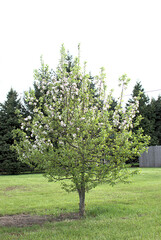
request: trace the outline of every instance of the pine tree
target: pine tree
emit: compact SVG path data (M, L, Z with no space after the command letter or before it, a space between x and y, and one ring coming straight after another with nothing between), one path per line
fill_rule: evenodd
M153 99L152 99L150 107L151 107L151 112L150 116L151 122L153 122L154 127L153 129L153 133L151 137L152 143L151 145L161 145L161 95L160 97L159 95L157 100Z
M18 99L18 95L16 91L15 91L11 88L7 95L7 100L3 103L5 104L0 104L0 171L1 173L12 174L16 174L21 172L24 166L25 167L26 167L26 163L25 165L21 163L21 162L17 160L17 153L14 151L10 149L10 148L13 143L13 139L12 130L15 129L20 128L19 120L18 117L15 112L18 108L24 115L24 109L20 101L20 99Z
M132 98L137 97L140 95L139 106L138 111L140 112L136 115L142 114L141 115L143 119L141 121L140 125L143 129L145 133L149 135L150 131L151 131L150 122L148 118L148 113L149 109L148 108L149 102L149 98L145 93L144 89L141 84L141 82L137 82L135 86L134 87L132 94ZM129 105L134 101L131 99L129 100L127 105ZM134 130L135 132L135 129Z
M135 117L136 119L140 114L142 118L142 119L139 126L140 127L143 129L145 135L152 136L154 127L151 120L150 119L149 113L151 109L150 107L149 98L145 93L144 89L142 86L141 82L137 82L134 87L133 90L132 95L132 99L129 99L128 103L127 103L126 107L130 106L134 101L133 99L136 97L140 96L139 103L138 112ZM130 163L138 163L139 161L138 157L136 157L135 155L127 162ZM137 132L138 126L133 128L133 133ZM135 120L134 118L133 123Z

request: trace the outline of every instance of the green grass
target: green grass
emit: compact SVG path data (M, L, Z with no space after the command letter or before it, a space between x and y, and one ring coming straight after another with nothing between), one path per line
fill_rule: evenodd
M142 169L140 174L133 177L131 184L121 184L111 187L105 184L97 187L86 194L86 218L81 220L67 220L60 222L47 222L42 226L34 225L31 227L15 228L17 227L0 227L0 239L5 240L55 240L63 239L66 240L88 239L123 240L161 240L161 168ZM0 176L0 215L9 215L23 213L27 213L33 215L44 215L48 214L58 215L62 213L78 211L78 197L77 193L67 193L61 189L59 183L48 183L47 179L43 178L41 174L33 175L7 176Z

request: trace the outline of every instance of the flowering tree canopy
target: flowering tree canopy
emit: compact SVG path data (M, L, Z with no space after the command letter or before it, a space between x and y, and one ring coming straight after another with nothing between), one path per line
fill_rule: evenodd
M91 79L85 70L81 70L79 58L75 58L71 71L66 71L66 52L63 45L61 51L61 59L55 75L54 73L51 79L42 78L35 74L35 80L38 88L41 88L41 97L37 99L34 91L26 92L25 101L33 107L34 115L21 120L21 130L14 130L15 142L14 148L17 150L20 160L28 164L36 164L39 168L43 168L48 179L52 181L57 181L62 180L62 186L68 191L77 191L80 199L79 210L80 214L84 216L85 208L85 192L96 186L100 183L106 182L110 184L114 184L120 181L126 181L128 177L133 172L128 170L126 162L133 154L138 155L145 151L148 141L148 137L143 135L142 129L138 128L137 132L132 133L132 128L138 124L141 119L139 116L135 119L135 123L133 122L138 106L138 100L136 97L132 104L125 110L121 107L123 91L129 80L125 74L119 79L121 87L121 96L114 111L111 109L112 99L112 90L108 95L106 90L104 69L102 68L100 74L95 77L95 85L96 89L91 88ZM16 142L16 137L20 138L20 142ZM67 179L71 181L64 181Z

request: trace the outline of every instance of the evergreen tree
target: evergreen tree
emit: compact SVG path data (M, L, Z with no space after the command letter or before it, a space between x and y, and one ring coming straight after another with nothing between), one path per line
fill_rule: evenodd
M150 101L149 102L149 97L145 94L144 89L141 84L140 82L137 82L133 90L132 97L136 97L139 96L140 91L141 93L141 94L139 102L139 113L137 114L141 114L142 118L140 125L144 131L144 133L150 136L151 138L150 143L149 141L149 146L161 145L161 97L160 95L156 101L154 98ZM129 106L133 101L130 99L128 102L127 106ZM134 127L133 131L137 130ZM133 160L136 161L138 161L138 159Z
M151 109L150 114L151 123L153 123L153 134L151 136L151 145L161 145L161 95L160 97L159 95L157 100L153 99L152 100L150 106Z
M142 86L141 82L137 82L134 87L133 90L132 94L132 98L130 99L129 100L126 106L127 107L133 104L135 98L140 96L139 103L138 112L135 117L133 121L134 122L136 117L137 118L139 115L143 118L142 119L139 126L140 127L143 129L145 135L152 136L154 128L154 126L150 118L150 113L151 109L150 107L149 98L145 93L144 89ZM139 161L138 156L137 158L134 154L128 162L129 163L138 163ZM133 133L137 132L138 126L133 128Z
M17 160L17 153L14 151L10 149L10 148L13 143L13 139L12 130L20 128L19 120L18 117L15 112L18 108L20 110L24 117L24 109L20 101L20 99L18 99L18 95L16 91L15 91L11 88L12 89L8 92L7 99L4 103L5 104L0 104L0 171L1 173L12 174L16 174L21 172L24 166L25 168L27 164L22 164L21 162Z
M137 115L141 115L142 117L142 119L140 125L144 131L145 133L145 134L149 135L151 131L151 124L148 117L149 105L149 98L145 93L144 89L141 84L141 82L137 82L135 86L134 87L132 94L132 99L130 99L129 100L127 106L131 105L131 103L133 103L133 98L138 97L140 94L138 113ZM134 130L135 132L135 127Z

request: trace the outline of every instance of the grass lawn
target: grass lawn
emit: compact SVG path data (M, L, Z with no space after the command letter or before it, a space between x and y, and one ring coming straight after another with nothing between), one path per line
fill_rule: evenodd
M42 226L36 225L28 227L0 227L0 240L55 240L63 239L66 240L88 239L123 240L139 240L143 239L148 240L161 240L161 168L150 168L148 169L141 169L141 174L133 177L131 184L119 184L113 187L105 184L97 187L86 194L86 218L78 220L68 220L57 222L45 222ZM6 176L0 176L0 216L17 214L44 215L53 215L57 216L63 213L74 212L78 212L78 193L67 193L61 189L59 183L50 183L40 174L32 175Z

